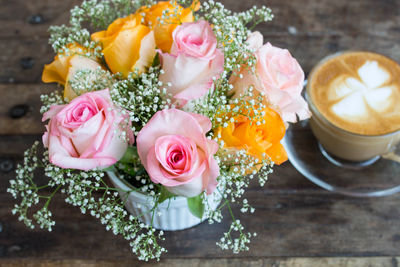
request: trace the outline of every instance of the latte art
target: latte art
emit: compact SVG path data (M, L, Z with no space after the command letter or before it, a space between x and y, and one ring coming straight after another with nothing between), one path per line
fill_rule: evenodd
M385 111L394 106L393 95L398 89L395 84L387 85L387 83L390 79L390 74L376 61L367 61L363 66L359 68L357 72L360 79L344 74L334 80L329 88L330 92L330 100L339 101L331 107L332 112L343 119L348 121L352 121L356 122L361 119L368 119L375 112L383 116Z
M367 52L354 52L352 53L346 53L328 60L321 65L313 74L311 78L311 97L318 110L332 123L341 128L354 133L368 135L378 135L392 132L400 128L400 66L392 60L381 55Z

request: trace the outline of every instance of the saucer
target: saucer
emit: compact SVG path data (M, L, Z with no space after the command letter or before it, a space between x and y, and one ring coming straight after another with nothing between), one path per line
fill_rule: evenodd
M296 124L290 125L282 142L287 152L289 160L296 169L308 179L319 186L327 190L349 196L360 197L374 197L385 196L400 192L400 163L392 160L381 157L372 164L361 168L349 168L341 167L331 162L327 157L322 154L319 143L314 136L309 126L308 120ZM400 155L400 144L394 154Z

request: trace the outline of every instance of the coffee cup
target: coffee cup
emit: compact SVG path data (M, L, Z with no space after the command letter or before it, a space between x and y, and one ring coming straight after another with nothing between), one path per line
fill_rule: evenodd
M309 76L306 91L306 99L313 115L310 121L311 128L320 145L321 150L325 156L332 160L337 161L343 160L364 165L372 163L382 155L392 152L400 141L400 65L391 59L382 55L370 52L360 51L345 51L324 58L314 67Z

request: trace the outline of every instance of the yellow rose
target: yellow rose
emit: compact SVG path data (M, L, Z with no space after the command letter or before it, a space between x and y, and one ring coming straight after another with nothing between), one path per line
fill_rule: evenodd
M263 120L266 122L259 125L254 121L250 121L247 117L241 116L234 118L234 122L229 123L225 128L221 127L217 128L216 132L220 139L224 141L224 147L228 148L245 149L248 154L255 156L260 159L262 159L264 154L270 157L273 162L278 165L287 160L287 154L280 142L283 137L284 137L286 129L284 123L279 114L270 108L263 109L265 113Z
M64 98L70 101L78 95L74 92L71 88L68 82L75 74L78 70L87 69L94 70L102 66L96 61L81 55L79 55L85 53L85 48L77 44L70 44L68 48L71 54L68 56L61 54L57 55L52 63L45 65L42 75L42 82L47 83L56 82L64 86Z
M101 43L105 60L108 66L113 73L121 72L124 77L127 77L130 72L137 70L140 72L144 72L146 68L151 65L156 54L155 45L154 33L149 27L142 24L141 23L142 18L140 14L132 14L124 18L120 18L116 20L104 31L97 32L91 35L93 40Z
M169 52L173 41L172 34L176 27L181 24L185 22L193 22L194 20L193 11L197 11L200 7L200 3L198 0L194 0L189 8L184 8L176 3L175 1L171 3L170 1L161 1L154 5L149 8L143 7L137 11L137 14L141 14L145 16L144 17L145 24L153 28L154 30L156 45L164 52ZM162 19L163 13L166 14L166 18Z

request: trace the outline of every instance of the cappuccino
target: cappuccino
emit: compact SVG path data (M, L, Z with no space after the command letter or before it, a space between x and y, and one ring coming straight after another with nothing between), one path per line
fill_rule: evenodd
M373 136L382 135L394 132L400 129L400 65L385 56L369 52L346 52L330 57L323 61L315 67L310 77L307 92L317 110L321 113L324 118L337 127L355 134Z
M332 162L340 166L346 166L332 158L332 156L358 163L350 166L365 166L372 163L382 155L393 150L400 140L400 66L392 60L384 56L369 52L342 52L323 59L312 71L309 77L306 98L313 115L310 120L311 129L319 142L322 153Z

